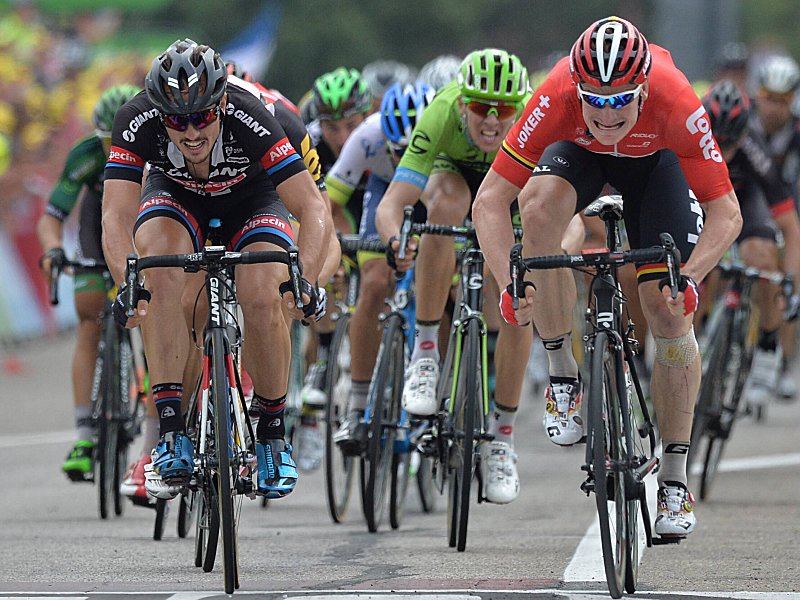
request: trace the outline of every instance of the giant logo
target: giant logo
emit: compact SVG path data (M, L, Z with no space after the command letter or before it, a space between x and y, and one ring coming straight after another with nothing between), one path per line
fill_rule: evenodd
M159 110L154 108L148 111L140 113L129 122L128 127L122 134L123 139L128 142L134 142L136 138L135 134L145 122L159 116Z
M686 119L686 129L692 134L702 133L702 136L699 141L699 145L706 160L710 159L721 164L723 160L721 154L716 146L711 129L704 107L700 106Z

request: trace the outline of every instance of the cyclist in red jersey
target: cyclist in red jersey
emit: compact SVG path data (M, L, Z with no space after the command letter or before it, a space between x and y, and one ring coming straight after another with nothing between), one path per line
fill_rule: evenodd
M686 477L686 460L695 400L700 380L700 359L691 321L698 302L695 282L703 280L738 234L742 225L738 203L703 106L665 49L650 45L634 25L616 16L595 21L575 42L569 56L557 64L533 96L506 139L480 189L472 213L488 264L503 289L500 311L510 324L537 323L549 360L550 384L546 392L545 428L552 441L563 446L578 443L584 434L580 415L581 386L571 344L572 310L577 298L573 275L561 270L535 272L530 276L535 288L528 286L516 312L511 305L508 260L513 238L507 206L519 195L526 256L561 254L561 238L572 216L593 201L607 182L620 191L625 201L624 216L631 247L638 248L658 244L660 231L671 232L682 255L681 293L673 300L664 279L665 264L637 265L639 293L657 347L651 387L664 449L660 470L656 534L682 537L693 531L696 523Z

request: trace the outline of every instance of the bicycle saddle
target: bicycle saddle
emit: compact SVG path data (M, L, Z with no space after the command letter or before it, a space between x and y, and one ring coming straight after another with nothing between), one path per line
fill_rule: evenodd
M623 220L623 201L621 195L606 195L600 197L590 204L584 211L585 216L598 216L604 221L610 218L617 220Z

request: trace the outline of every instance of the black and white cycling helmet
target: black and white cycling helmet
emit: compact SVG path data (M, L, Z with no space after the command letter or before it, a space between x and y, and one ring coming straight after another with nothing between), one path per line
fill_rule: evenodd
M800 68L797 63L790 57L782 55L774 55L767 58L758 69L757 74L757 82L759 87L770 92L778 94L783 94L793 92L797 90L800 83Z
M145 87L148 97L162 114L189 114L209 108L218 104L226 90L227 78L226 66L220 55L208 46L198 44L189 38L175 42L153 61L151 68L145 79ZM185 96L181 91L181 87L189 93Z
M366 64L361 71L361 76L367 84L371 93L374 98L380 98L391 85L395 83L402 85L413 82L416 74L416 70L408 65L394 60L379 60Z
M463 59L451 54L445 54L436 57L427 63L421 68L418 76L418 80L423 81L435 89L438 90L455 79L459 72Z

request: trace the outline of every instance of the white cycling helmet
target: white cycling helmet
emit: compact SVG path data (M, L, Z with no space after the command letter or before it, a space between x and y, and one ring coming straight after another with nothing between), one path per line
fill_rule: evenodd
M797 63L791 57L780 55L774 55L767 58L758 69L757 79L759 87L773 93L782 94L796 91L800 82L800 68Z
M419 71L418 79L438 90L448 83L456 79L463 59L451 54L446 54L438 56L427 63Z

